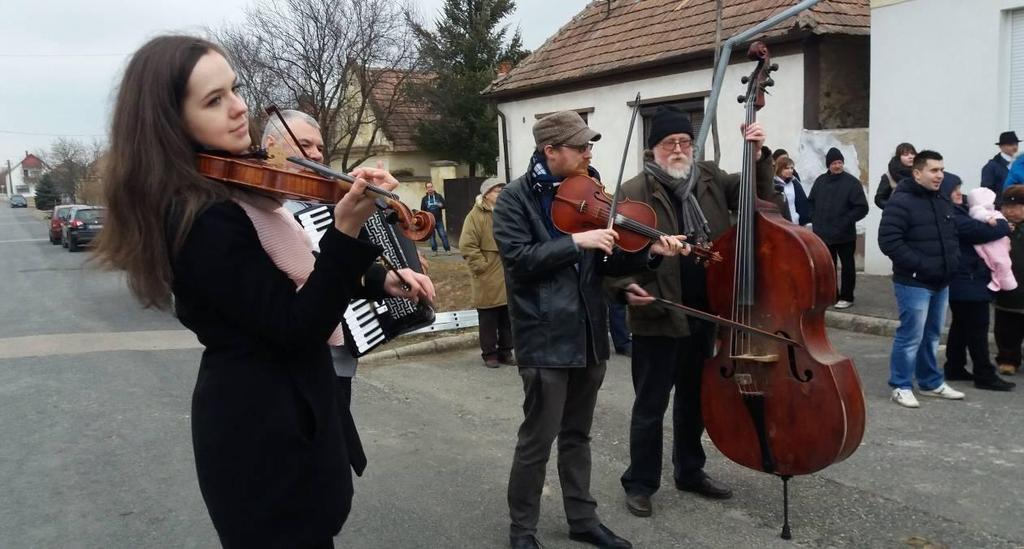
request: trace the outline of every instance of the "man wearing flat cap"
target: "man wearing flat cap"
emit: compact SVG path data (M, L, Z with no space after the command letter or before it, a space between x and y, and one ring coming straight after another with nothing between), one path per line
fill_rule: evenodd
M598 391L603 381L608 350L606 306L601 280L605 274L621 275L646 269L661 259L649 254L672 255L684 252L681 240L666 236L642 252L630 255L614 248L616 233L608 228L566 235L554 227L550 211L559 185L568 176L583 174L600 177L590 165L592 143L602 137L572 111L563 111L542 118L532 127L536 146L526 173L508 184L498 197L493 213L495 238L505 269L506 284L515 353L524 387L524 420L520 427L507 491L511 522L510 543L514 549L539 547L536 535L547 462L553 441L558 438L557 456L563 501L571 539L604 548L628 548L632 545L604 526L596 514L597 504L590 492L591 465L590 432ZM637 286L631 287L639 299L654 301Z
M662 475L663 421L672 388L676 389L672 413L673 434L673 475L676 488L710 498L723 499L731 497L731 490L704 473L705 457L701 439L704 428L700 403L701 375L704 361L712 355L714 327L705 321L688 317L673 309L629 306L629 326L633 334L632 376L635 393L630 430L630 465L621 478L628 510L638 517L652 515L651 496L659 489ZM641 174L623 183L622 197L650 204L656 212L660 232L684 234L692 242L711 242L730 228L730 212L739 208L740 174L726 174L713 161L695 162L692 156L694 133L689 117L677 108L661 106L654 112L646 145L648 159ZM704 310L709 308L704 269L691 256L664 259L656 270L611 281L613 289L636 283L652 295ZM756 177L758 196L780 204L773 187L773 163L769 151L760 149L766 134L756 122L744 130L744 139L757 144L759 155ZM699 169L695 182L690 186L690 169Z
M999 148L999 152L982 167L980 185L991 190L997 195L997 206L1000 202L1004 183L1007 178L1010 165L1018 151L1020 141L1013 130L1001 133L996 144Z

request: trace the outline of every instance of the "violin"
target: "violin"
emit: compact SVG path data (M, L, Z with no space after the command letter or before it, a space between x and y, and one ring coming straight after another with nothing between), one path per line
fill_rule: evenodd
M304 171L276 166L268 162L265 150L245 157L202 153L197 154L197 167L200 174L208 178L275 197L309 202L336 203L349 191L355 179L347 174L341 173L308 159L291 156L286 160L309 170ZM434 219L431 214L411 209L401 202L398 195L368 184L365 191L378 195L381 202L394 211L398 227L410 240L425 241L434 231ZM291 130L275 106L271 106L266 109L269 114L277 114L286 130L291 134Z
M570 234L592 230L608 228L609 215L611 210L613 197L607 193L601 183L589 175L574 175L566 178L561 182L552 203L551 214L554 226L561 231ZM626 252L634 253L643 249L653 241L668 235L656 229L657 223L656 213L649 204L622 198L616 205L614 224L619 236L616 245ZM689 244L691 251L700 262L721 262L722 255L705 245Z

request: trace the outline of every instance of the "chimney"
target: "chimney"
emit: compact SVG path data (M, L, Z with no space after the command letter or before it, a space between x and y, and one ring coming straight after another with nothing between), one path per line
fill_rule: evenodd
M511 62L507 61L503 61L499 63L497 71L497 77L502 77L509 73L513 67Z

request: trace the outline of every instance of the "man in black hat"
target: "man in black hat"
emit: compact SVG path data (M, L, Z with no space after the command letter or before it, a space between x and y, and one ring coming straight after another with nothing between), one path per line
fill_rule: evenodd
M533 127L536 148L526 174L511 182L500 195L493 212L494 234L504 266L515 353L524 387L524 420L520 427L508 487L508 501L511 521L510 542L514 549L539 548L536 536L541 496L552 443L558 438L558 471L571 539L610 549L625 549L632 546L603 525L596 513L596 502L590 492L591 460L589 437L598 391L602 383L609 354L606 309L601 280L605 274L620 275L649 268L650 254L673 255L688 251L680 238L666 236L643 252L629 255L613 249L616 235L612 229L599 229L567 235L555 228L550 211L558 187L568 175L588 174L599 179L599 174L590 166L592 142L600 139L600 134L589 128L577 113L565 110L542 118ZM627 288L638 302L654 300L635 284Z
M1018 151L1020 141L1013 130L1001 133L996 144L1001 151L986 163L981 172L981 186L991 189L997 196L997 206L1000 202L1004 183L1007 178L1010 164Z
M702 363L712 354L714 332L711 324L663 307L638 307L629 293L620 290L636 283L652 295L707 311L708 301L704 270L690 256L664 259L655 271L611 280L608 285L619 290L619 299L629 302L629 322L633 335L632 376L635 392L630 431L630 465L621 478L628 510L639 517L652 515L651 496L659 489L662 473L663 421L673 386L676 392L672 412L674 483L678 489L717 499L731 498L731 490L708 476L703 470L706 458L701 439L704 428L700 399ZM694 132L688 115L674 107L657 107L646 144L650 157L642 173L623 183L622 197L652 205L656 213L659 232L685 234L690 241L709 242L730 229L730 213L739 207L740 175L724 173L714 162L694 162L692 151ZM765 135L759 124L753 124L744 131L745 139L757 144L760 152L756 177L759 197L779 202L772 185L772 159L768 150L760 151ZM689 182L691 169L700 170L691 188Z
M840 287L835 309L844 309L852 306L854 302L855 276L856 223L867 215L869 208L863 186L858 179L845 171L845 158L836 147L827 150L825 163L828 170L816 179L808 198L813 232L826 244L837 269L841 266Z

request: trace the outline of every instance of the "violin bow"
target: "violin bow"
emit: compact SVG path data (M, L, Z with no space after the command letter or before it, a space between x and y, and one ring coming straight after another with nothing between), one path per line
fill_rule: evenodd
M609 211L609 216L607 228L613 230L617 207L621 194L621 186L624 174L624 170L637 115L640 108L641 94L638 92L635 98L634 107L632 111L630 122L626 137L624 150L621 161L615 190Z
M766 337L786 344L798 348L802 348L802 345L795 341L786 337L722 317L715 315L662 298L655 298L655 302L659 304L681 310L684 314L712 322L719 325L725 325L740 331L744 331Z
M265 110L268 115L275 115L289 135L292 139L294 144L294 148L297 148L302 155L307 160L312 161L304 149L300 144L298 139L290 127L285 120L279 109L276 105L270 104L272 105L267 106Z

